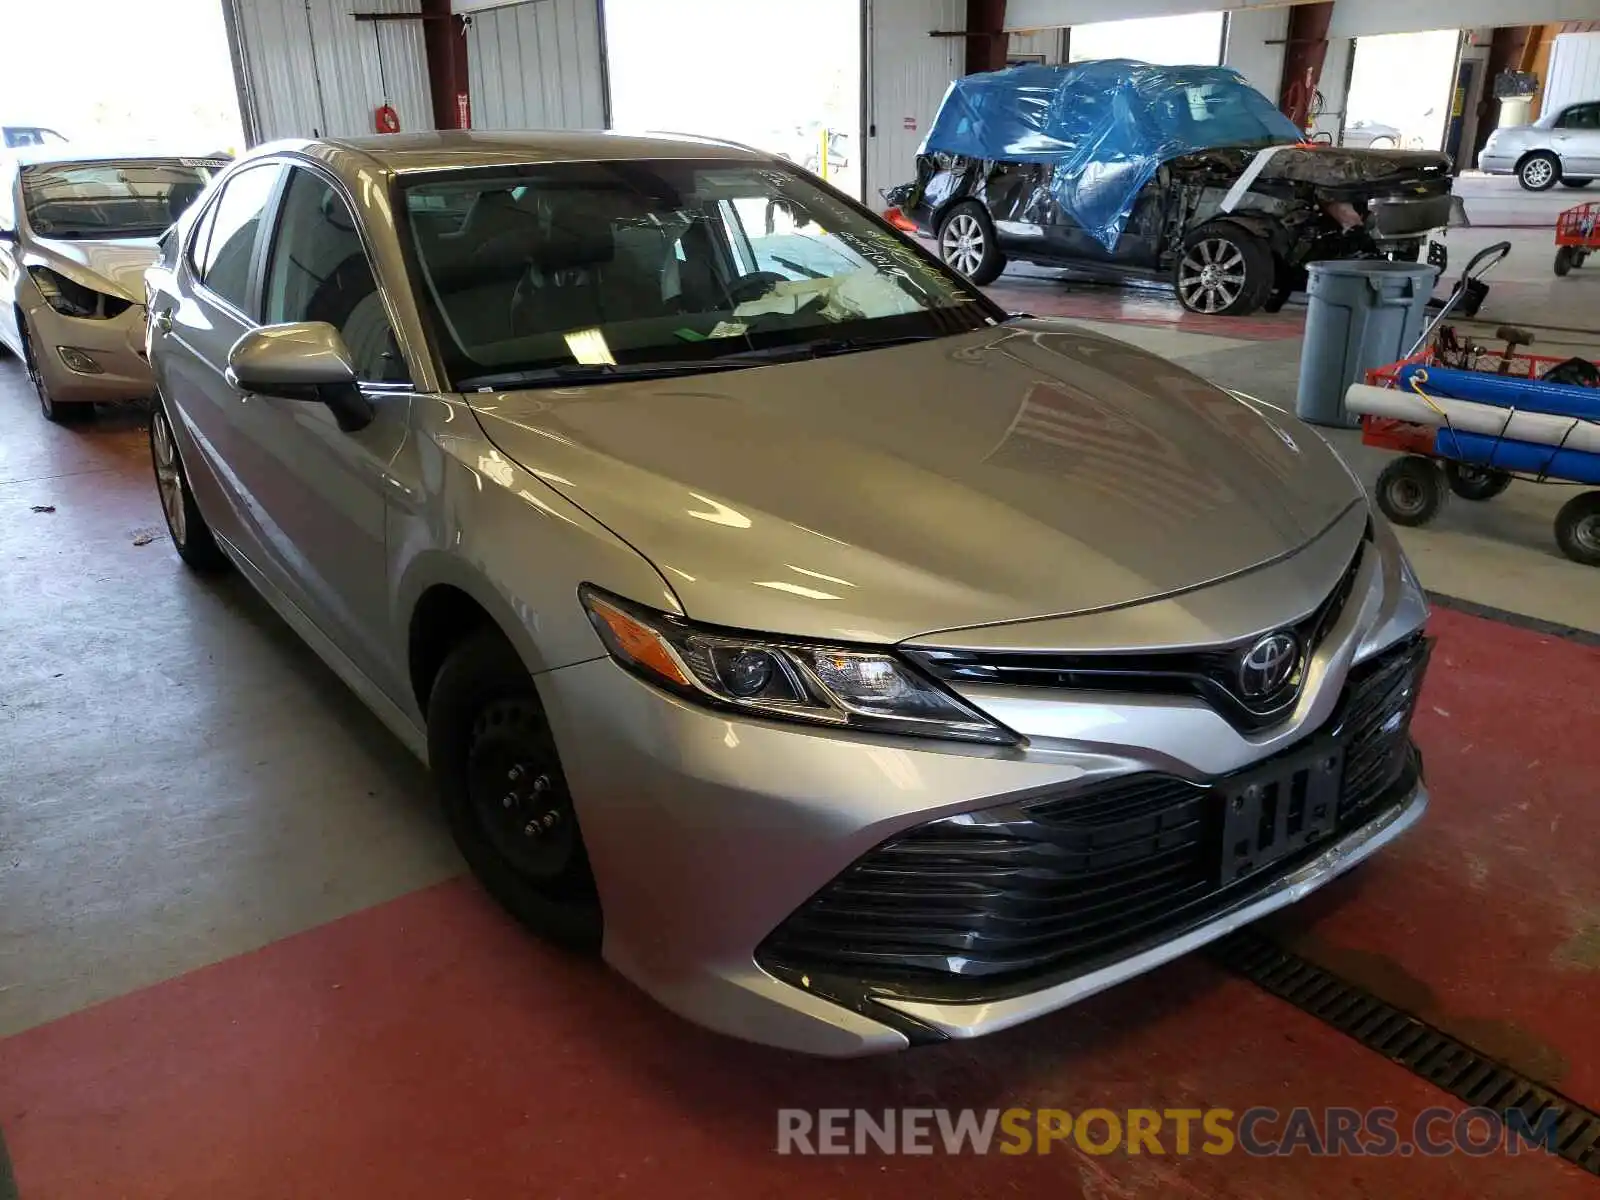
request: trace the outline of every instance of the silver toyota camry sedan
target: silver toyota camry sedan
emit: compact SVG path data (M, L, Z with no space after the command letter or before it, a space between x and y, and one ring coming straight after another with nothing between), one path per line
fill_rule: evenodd
M1142 350L1064 325L1011 316L868 212L789 163L710 141L532 133L427 135L275 144L234 163L166 237L149 276L149 352L161 398L150 427L155 476L178 554L195 569L235 566L431 769L461 852L490 892L537 932L600 952L621 974L684 1016L737 1037L843 1057L992 1032L1073 1003L1298 899L1406 831L1427 804L1409 723L1428 653L1425 600L1389 529L1319 436L1278 409L1222 390Z

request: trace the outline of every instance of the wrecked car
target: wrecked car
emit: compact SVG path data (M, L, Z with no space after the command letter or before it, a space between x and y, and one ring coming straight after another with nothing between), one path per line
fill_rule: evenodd
M1305 144L1303 132L1232 70L1216 67L1158 67L1126 59L1057 66L1024 66L970 76L953 82L917 159L917 179L887 191L886 199L936 242L942 259L980 286L996 279L1009 260L1171 280L1185 309L1205 314L1236 315L1281 307L1293 291L1304 287L1309 262L1373 256L1418 261L1431 234L1449 225L1459 203L1451 194L1451 162L1444 153L1343 148ZM1442 244L1429 247L1429 260L1445 266Z

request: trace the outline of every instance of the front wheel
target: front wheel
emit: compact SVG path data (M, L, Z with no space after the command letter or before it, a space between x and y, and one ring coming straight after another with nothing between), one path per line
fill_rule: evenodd
M1378 477L1376 500L1382 512L1395 524L1406 526L1420 526L1432 520L1442 507L1448 492L1441 472L1433 460L1418 455L1408 455L1389 464Z
M1461 498L1472 501L1487 501L1503 493L1509 486L1513 478L1509 473L1494 469L1453 462L1447 462L1445 466L1446 479L1452 492Z
M92 413L92 405L86 404L63 403L55 398L50 389L46 378L38 361L37 341L32 334L31 328L25 323L21 325L24 365L35 391L42 415L50 422L61 424L76 420Z
M455 843L486 890L517 919L537 933L559 944L586 950L599 948L602 928L600 904L576 812L537 689L520 658L498 630L486 629L468 637L449 654L437 675L427 704L429 763Z
M999 249L993 224L985 210L975 201L964 201L953 208L942 220L938 234L938 247L943 261L975 285L983 287L998 278L1006 266L1006 259Z
M1272 296L1277 274L1273 253L1265 240L1241 226L1228 222L1219 222L1196 231L1186 240L1184 252L1174 269L1174 284L1178 299L1187 311L1205 315L1240 316L1259 310Z
M1538 152L1525 159L1518 169L1518 178L1521 185L1525 190L1540 192L1550 190L1561 178L1561 168L1559 160L1554 154L1547 152Z
M1600 491L1588 491L1569 500L1558 513L1555 524L1555 535L1562 552L1571 560L1588 566L1600 566Z

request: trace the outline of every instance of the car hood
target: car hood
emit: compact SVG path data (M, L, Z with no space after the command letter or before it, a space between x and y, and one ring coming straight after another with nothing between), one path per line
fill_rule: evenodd
M158 256L158 242L154 239L72 240L36 238L29 242L27 264L49 266L84 286L138 303L143 303L143 274Z
M892 348L704 376L467 397L494 446L636 547L664 573L691 619L784 634L887 643L947 629L1111 608L1195 588L1284 557L1311 541L1359 499L1360 489L1318 436L1277 410L1241 400L1164 360L1117 341L1048 322L1016 322L979 332Z

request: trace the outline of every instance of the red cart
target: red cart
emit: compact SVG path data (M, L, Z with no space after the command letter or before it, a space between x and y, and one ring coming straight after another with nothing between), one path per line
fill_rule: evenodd
M1582 266L1591 251L1600 250L1600 202L1590 202L1567 210L1559 214L1556 231L1557 252L1554 263L1555 275L1565 277L1573 268Z

